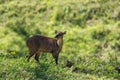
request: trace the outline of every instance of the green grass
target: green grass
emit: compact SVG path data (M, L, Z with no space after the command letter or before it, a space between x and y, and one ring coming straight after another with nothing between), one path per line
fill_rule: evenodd
M1 0L0 3L0 60L0 80L9 80L7 79L14 80L90 80L119 80L120 78L118 73L115 69L116 66L120 66L120 42L119 44L120 38L120 8L119 4L120 4L119 0L111 1L113 0L71 0L67 0L63 1L59 0ZM40 59L40 65L36 63L33 56L28 63L25 57L28 53L28 49L26 45L25 46L26 41L29 37L33 35L38 34L51 37L55 37L54 30L67 31L67 33L64 37L64 43L63 48L59 56L59 63L57 66L51 54L47 53L41 54ZM69 60L75 64L70 68L66 68L66 61ZM77 66L78 70L74 71Z

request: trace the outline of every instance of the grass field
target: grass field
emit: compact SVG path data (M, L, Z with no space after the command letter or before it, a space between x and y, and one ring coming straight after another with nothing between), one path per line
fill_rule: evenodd
M0 80L120 80L120 75L115 69L116 66L120 66L120 0L63 0L65 1L59 0L0 0ZM31 62L27 62L26 57L29 53L26 44L26 40L30 37L36 34L45 36L54 37L55 35L55 30L65 31L67 32L64 38L64 44L59 56L59 63L60 64L56 65L54 59L50 53L42 53L39 59L41 64L37 64L33 56L30 61ZM71 61L74 65L70 68L66 67L66 62L67 60Z

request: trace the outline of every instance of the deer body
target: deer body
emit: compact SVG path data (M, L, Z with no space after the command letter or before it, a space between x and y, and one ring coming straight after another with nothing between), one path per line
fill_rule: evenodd
M52 53L52 55L54 58L56 62L56 64L58 64L58 60L59 52L61 51L63 44L63 35L67 32L61 32L55 31L56 35L55 38L53 38L42 36L37 35L32 37L27 40L26 44L29 50L28 60L27 58L28 62L30 58L34 55L35 55L35 59L38 63L39 62L39 58L38 60L40 53L41 52L47 52Z

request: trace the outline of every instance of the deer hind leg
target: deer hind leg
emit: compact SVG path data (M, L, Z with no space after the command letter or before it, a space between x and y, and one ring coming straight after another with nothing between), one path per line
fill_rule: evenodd
M35 59L38 63L40 63L39 60L39 55L41 54L37 53L36 52Z
M35 53L36 52L30 51L29 56L28 54L27 58L28 63L30 59Z

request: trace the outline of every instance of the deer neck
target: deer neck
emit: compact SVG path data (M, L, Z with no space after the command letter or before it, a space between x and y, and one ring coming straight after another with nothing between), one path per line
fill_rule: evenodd
M59 37L61 38L57 38L57 44L59 47L61 51L63 44L63 37Z

